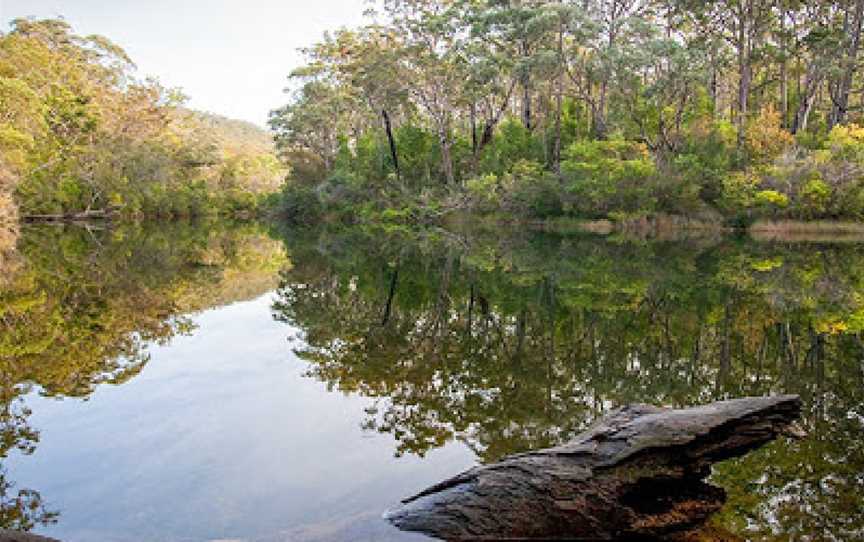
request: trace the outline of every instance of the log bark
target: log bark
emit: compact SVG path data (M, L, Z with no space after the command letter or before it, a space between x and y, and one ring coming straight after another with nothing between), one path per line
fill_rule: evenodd
M65 214L35 214L25 215L21 218L28 222L54 222L70 221L101 220L111 218L111 212L104 210L89 210L84 212Z
M800 414L801 402L797 396L736 399L675 411L646 405L632 405L615 410L572 441L559 447L511 456L495 464L477 467L429 488L403 501L400 506L384 514L397 528L449 540L609 540L664 537L698 528L725 503L725 491L704 482L713 463L746 454L790 430Z
M28 533L2 529L0 529L0 542L60 542L55 539Z

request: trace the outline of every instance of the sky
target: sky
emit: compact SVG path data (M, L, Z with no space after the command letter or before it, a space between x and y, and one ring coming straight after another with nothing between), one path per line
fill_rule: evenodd
M361 0L54 0L0 0L0 20L4 29L13 18L34 16L40 18L63 16L72 26L75 32L82 35L101 34L124 48L137 65L139 77L156 76L164 86L181 87L190 98L189 107L265 125L269 111L284 104L288 98L282 91L287 85L287 74L303 60L296 50L318 41L325 31L362 24L365 2Z

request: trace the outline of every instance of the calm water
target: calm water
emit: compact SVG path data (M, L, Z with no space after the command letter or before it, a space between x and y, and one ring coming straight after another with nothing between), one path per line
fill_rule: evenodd
M18 256L0 259L0 456L0 526L33 530L69 541L264 541L419 540L393 530L380 518L381 512L404 496L477 463L564 441L612 406L637 401L681 406L735 396L788 392L803 394L808 439L783 440L745 458L719 466L713 479L729 491L729 506L712 521L717 530L761 540L854 540L864 536L864 244L759 242L717 238L661 241L508 231L432 230L420 233L351 230L269 231L257 226L173 224L154 227L29 227L20 238Z

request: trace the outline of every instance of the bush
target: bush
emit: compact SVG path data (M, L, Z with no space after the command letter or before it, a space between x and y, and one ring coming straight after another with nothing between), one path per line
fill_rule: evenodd
M499 126L491 142L483 149L479 162L479 170L483 173L492 173L501 175L509 171L519 162L533 162L542 163L544 159L544 150L542 141L529 130L525 128L520 120L512 118L506 118Z
M781 127L781 115L772 107L762 108L759 116L747 129L745 142L747 154L751 162L755 164L769 164L778 157L787 149L795 144L794 137Z
M716 203L722 193L723 179L733 167L733 159L735 155L736 133L734 126L727 121L715 121L709 118L704 118L694 122L689 128L679 153L672 162L673 174L681 179L682 183L697 186L699 199L711 204Z
M515 163L509 171L501 175L491 173L470 179L466 184L470 204L473 209L481 212L502 211L525 217L540 218L559 216L563 213L562 192L561 186L555 175L545 171L542 165L533 161L522 160Z
M508 184L510 184L510 194L508 200L508 207L514 211L535 218L546 218L563 215L563 191L560 183L556 176L544 170L539 163L522 160L516 163L508 176Z
M610 212L654 211L656 201L651 182L657 172L654 163L644 144L621 140L605 141L586 141L574 143L565 151L561 167L567 190L572 200L568 206L579 215L599 218L608 216Z
M284 187L281 196L281 202L279 210L279 214L287 221L294 224L309 224L317 222L323 213L323 207L318 194L315 190L309 187L293 183L289 183Z
M435 135L428 131L415 125L405 124L396 129L394 135L398 149L400 166L404 184L412 186L420 186L428 184L432 181L433 172L437 171L440 161L440 150Z

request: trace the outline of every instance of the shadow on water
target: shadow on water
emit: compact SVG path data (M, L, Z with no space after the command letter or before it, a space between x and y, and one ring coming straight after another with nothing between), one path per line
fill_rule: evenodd
M811 436L799 442L784 440L716 468L712 481L727 488L730 500L711 527L753 539L773 540L800 537L847 539L864 536L864 441L861 437L864 414L864 246L855 244L771 244L715 239L680 242L645 242L525 233L432 231L421 234L369 232L311 232L290 234L286 241L294 268L283 274L275 316L306 331L295 349L310 364L308 374L334 389L375 398L375 407L366 411L366 428L393 435L397 454L423 455L453 440L463 441L487 464L511 453L547 447L566 441L611 407L632 402L685 406L731 397L786 393L800 394L805 400L804 424ZM715 531L709 539L725 539Z

